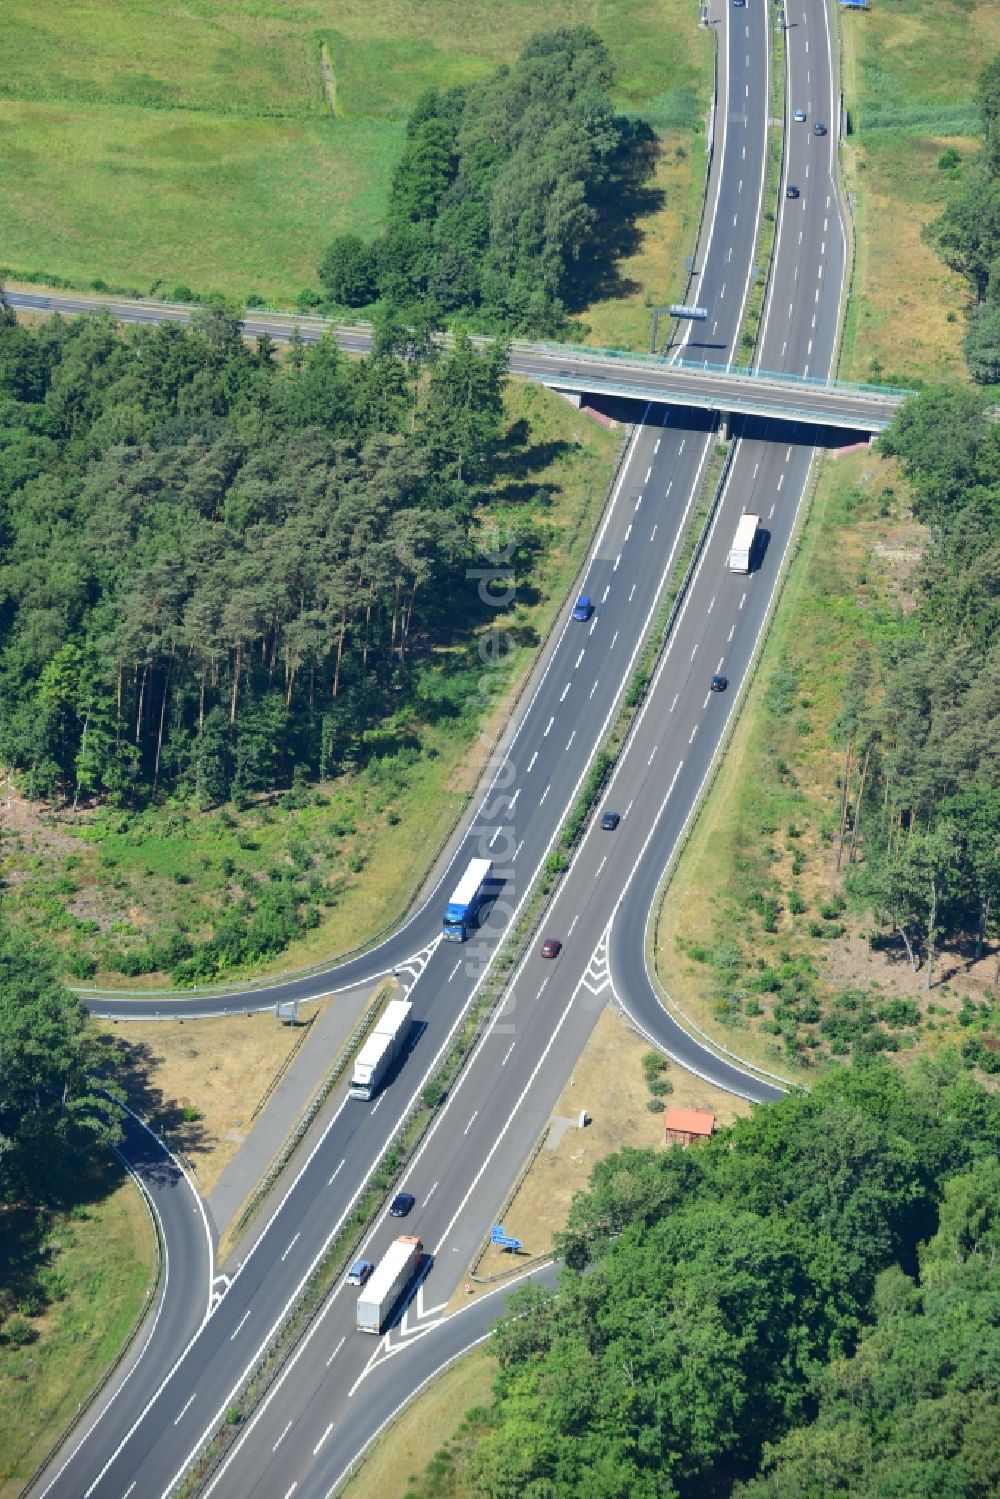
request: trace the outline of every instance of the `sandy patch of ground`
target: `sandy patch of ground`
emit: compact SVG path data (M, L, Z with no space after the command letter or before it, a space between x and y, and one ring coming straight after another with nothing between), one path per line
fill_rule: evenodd
M649 1096L640 1061L651 1047L616 1010L608 1008L602 1014L553 1113L547 1139L501 1219L507 1232L523 1242L526 1255L536 1256L551 1249L555 1233L565 1226L571 1201L576 1193L586 1190L594 1163L624 1147L658 1148L663 1146L662 1108L654 1113L647 1108ZM673 1084L673 1092L661 1103L699 1108L714 1112L720 1125L750 1113L750 1104L711 1085L671 1063L664 1075ZM507 1252L489 1247L476 1271L480 1279L511 1270L518 1264ZM453 1299L453 1307L469 1300L471 1294L462 1287ZM581 1131L578 1121L581 1110L586 1110L590 1122ZM472 1294L480 1294L490 1286L477 1283Z
M105 1027L123 1049L124 1079L130 1103L191 1166L200 1192L207 1197L252 1126L255 1114L271 1084L284 1069L294 1049L308 1037L310 1023L321 1011L310 1009L305 1023L294 1027L278 1023L270 1012L208 1020L121 1022Z

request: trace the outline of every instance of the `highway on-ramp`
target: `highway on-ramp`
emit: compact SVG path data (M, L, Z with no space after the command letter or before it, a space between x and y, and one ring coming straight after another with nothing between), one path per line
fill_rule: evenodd
M328 1303L283 1381L235 1447L218 1480L218 1493L325 1493L350 1442L326 1430L355 1432L353 1412L373 1379L411 1387L445 1303L567 1076L613 983L623 1004L640 1009L652 992L635 935L618 958L621 920L636 920L643 938L651 893L711 763L764 623L808 468L811 436L800 432L779 445L742 438L716 526L650 697L611 787L624 819L616 834L589 833L562 884L546 925L567 943L558 962L546 965L533 951L520 967L506 1003L436 1121L404 1183L419 1196L413 1223L435 1259L405 1327L384 1342L353 1335L351 1298L341 1287ZM338 971L293 982L319 993L410 959L411 997L424 1031L398 1078L372 1105L342 1098L322 1139L274 1211L210 1319L172 1371L163 1358L153 1379L135 1376L50 1490L76 1496L166 1493L223 1411L329 1242L467 1008L493 950L555 838L637 658L713 438L703 429L650 422L637 434L590 561L585 587L598 605L593 621L565 623L471 825L434 895L386 945ZM698 295L719 312L714 339L730 350L738 338L758 222L768 94L763 0L733 12L724 117ZM482 941L459 948L437 942L441 908L454 873L481 852L507 871L504 905L489 918ZM759 571L743 581L718 568L730 521L765 485L774 496L770 540ZM638 1017L658 1043L711 1079L757 1099L776 1090L701 1048L670 1023L653 995L656 1010ZM800 226L782 222L764 342L780 333L775 310L787 276L793 286L821 232L818 204L806 199ZM827 270L827 294L815 300L821 334L792 314L787 329L828 361L836 328L840 276ZM731 696L708 695L720 631ZM824 20L820 0L813 0L802 28L820 52ZM371 1238L376 1256L395 1230L383 1222ZM794 369L800 346L786 331L784 356Z

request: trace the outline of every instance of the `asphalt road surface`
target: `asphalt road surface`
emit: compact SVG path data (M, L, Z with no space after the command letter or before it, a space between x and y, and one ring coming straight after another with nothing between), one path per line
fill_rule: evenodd
M811 430L749 431L742 437L716 523L654 687L606 798L624 817L616 833L589 831L545 921L565 945L559 960L546 964L533 949L402 1183L418 1197L407 1223L378 1223L366 1252L376 1258L400 1228L419 1233L434 1259L403 1324L381 1340L353 1333L353 1293L338 1287L277 1388L235 1445L216 1485L220 1495L326 1494L366 1435L361 1405L392 1409L412 1387L438 1332L441 1312L554 1102L611 989L660 1046L704 1076L751 1098L774 1097L776 1088L702 1049L670 1021L654 993L643 956L646 923L656 885L709 770L765 620L811 460ZM279 993L306 997L404 963L421 1032L394 1082L370 1105L341 1097L324 1135L267 1222L212 1315L173 1368L157 1337L116 1400L45 1492L76 1496L165 1495L222 1413L333 1237L473 998L491 956L557 834L637 658L714 438L703 427L654 410L637 434L589 563L584 587L598 606L591 622L565 621L494 777L435 892L381 948L331 973L290 981ZM764 0L720 15L730 41L713 181L696 299L713 310L711 337L726 358L738 335L750 274L760 203L767 95ZM835 340L843 269L843 235L830 170L836 137L815 138L808 127L789 127L788 161L804 191L795 204L784 200L760 358L795 370L828 368ZM504 871L504 892L478 939L462 947L436 941L444 899L467 858L485 853ZM832 124L829 40L821 0L812 0L787 34L792 107L805 89ZM770 536L756 571L742 578L728 574L724 557L742 509L759 509ZM730 681L729 694L711 695L707 684L720 662Z

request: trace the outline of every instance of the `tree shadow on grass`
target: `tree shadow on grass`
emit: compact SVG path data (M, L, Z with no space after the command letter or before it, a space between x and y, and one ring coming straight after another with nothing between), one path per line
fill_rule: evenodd
M651 186L661 146L652 128L641 119L625 122L623 142L603 192L592 204L597 216L587 246L569 270L564 287L564 298L567 310L571 315L580 313L594 301L629 296L641 290L640 284L621 275L620 262L633 256L639 251L645 236L637 221L650 216L664 207L665 195L661 189Z
M209 1137L200 1120L186 1115L186 1107L177 1101L166 1097L163 1092L152 1080L152 1072L159 1059L154 1045L144 1041L128 1041L116 1036L115 1045L118 1067L117 1078L124 1091L129 1107L174 1151L190 1154L205 1146Z

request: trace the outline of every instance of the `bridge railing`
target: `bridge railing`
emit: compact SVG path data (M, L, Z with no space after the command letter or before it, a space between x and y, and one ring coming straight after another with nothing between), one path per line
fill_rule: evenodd
M661 373L690 373L729 377L760 384L794 385L807 389L824 389L896 401L914 394L913 390L906 388L837 380L820 376L761 370L747 366L679 358L668 363L663 357L613 349L602 349L589 346L546 342L536 343L515 341L510 347L523 355L542 354L574 363L603 363L610 361Z

